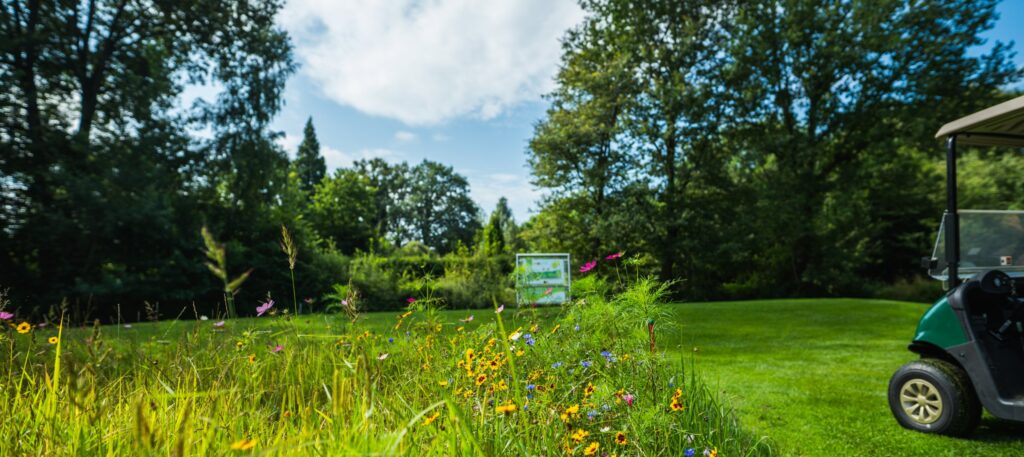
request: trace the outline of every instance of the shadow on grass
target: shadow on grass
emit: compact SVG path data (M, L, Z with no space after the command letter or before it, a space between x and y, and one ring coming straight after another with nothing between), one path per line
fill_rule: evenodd
M966 439L970 441L978 441L994 443L1009 443L1018 442L1024 444L1024 423L998 419L991 417L984 417L980 426L975 433Z

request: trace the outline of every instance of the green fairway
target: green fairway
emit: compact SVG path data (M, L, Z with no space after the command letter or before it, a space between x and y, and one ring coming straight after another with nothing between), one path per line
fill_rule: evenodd
M901 456L1024 455L1024 426L986 416L978 432L968 440L926 435L904 430L893 419L887 405L886 392L889 376L902 364L918 357L906 350L917 321L928 305L912 303L853 299L808 299L681 304L673 305L681 331L666 343L683 352L695 352L698 367L712 385L717 385L747 427L774 440L783 455L834 456L857 455L896 455Z

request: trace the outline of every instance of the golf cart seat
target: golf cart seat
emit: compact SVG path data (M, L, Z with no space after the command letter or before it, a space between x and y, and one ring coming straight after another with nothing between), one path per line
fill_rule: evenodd
M1019 287L1024 291L1024 281L1012 278L998 270L991 270L977 275L964 284L961 295L971 332L983 349L982 353L993 376L999 396L1005 399L1024 398L1024 331L1018 324L1024 316L1020 314L1024 306L1018 297L1011 296L1011 291ZM1000 274L1013 283L1000 292L984 285L985 275Z

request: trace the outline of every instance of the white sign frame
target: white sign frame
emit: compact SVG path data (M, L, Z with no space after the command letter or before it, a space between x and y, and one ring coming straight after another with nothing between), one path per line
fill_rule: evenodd
M572 271L570 254L566 253L517 253L515 265L516 273L516 304L521 305L527 304L550 305L559 305L571 300ZM547 259L561 263L565 267L560 267L564 273L561 277L562 281L555 279L546 279L542 278L529 284L525 283L524 270L527 261L531 259ZM541 295L539 299L527 301L523 291L527 289L538 289L543 287L554 288L564 288L564 294L560 291L554 293Z

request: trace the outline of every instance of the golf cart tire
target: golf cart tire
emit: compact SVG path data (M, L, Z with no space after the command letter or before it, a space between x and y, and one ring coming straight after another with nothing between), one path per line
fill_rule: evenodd
M932 358L923 358L904 365L895 372L889 383L888 398L891 411L899 424L905 428L921 432L953 436L968 436L980 423L982 407L967 374L961 367L944 360ZM923 423L911 417L904 409L901 403L901 390L910 383L920 381L933 386L941 398L941 411L933 422Z

